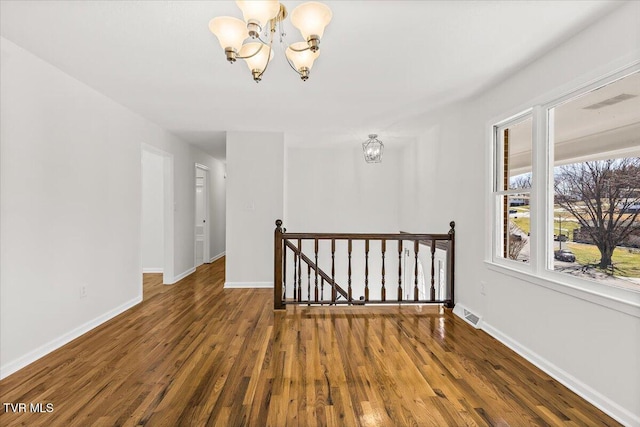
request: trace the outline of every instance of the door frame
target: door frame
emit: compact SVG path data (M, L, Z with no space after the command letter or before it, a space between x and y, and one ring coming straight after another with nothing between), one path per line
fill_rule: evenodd
M174 158L173 154L146 143L141 143L141 152L146 151L159 156L163 157L163 211L164 217L163 221L164 229L163 242L163 250L164 254L163 259L163 284L167 285L175 283L174 270ZM140 244L140 253L142 253L142 241ZM142 213L140 209L141 223L142 221ZM142 160L141 162L141 172L142 170Z
M194 168L194 221L193 225L194 241L194 266L197 266L197 241L196 224L198 212L196 199L197 195L197 179L198 171L204 172L203 189L204 218L205 220L204 229L203 252L203 263L211 263L210 248L210 202L209 198L210 186L210 169L208 166L197 163L195 163Z

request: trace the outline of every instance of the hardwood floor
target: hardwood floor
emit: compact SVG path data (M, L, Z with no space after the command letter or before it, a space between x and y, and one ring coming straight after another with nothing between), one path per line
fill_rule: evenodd
M0 382L0 392L2 403L52 403L52 413L0 413L1 426L244 426L429 426L620 425L482 331L477 331L453 315L437 307L289 307L284 313L272 311L272 291L259 289L224 290L224 259L198 268L197 272L173 286L161 286L161 275L145 275L144 302Z

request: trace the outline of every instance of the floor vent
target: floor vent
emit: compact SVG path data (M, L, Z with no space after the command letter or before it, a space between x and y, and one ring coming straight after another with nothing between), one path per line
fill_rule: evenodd
M469 310L465 307L458 303L454 308L454 314L461 318L472 326L477 329L481 329L482 325L482 317L476 314Z
M464 318L470 323L474 326L477 327L478 324L480 319L478 316L469 311L465 309L464 310Z

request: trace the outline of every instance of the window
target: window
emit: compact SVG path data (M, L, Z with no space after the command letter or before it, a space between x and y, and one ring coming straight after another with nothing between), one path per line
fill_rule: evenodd
M637 66L633 72L617 76L548 104L532 108L532 113L525 113L494 126L494 171L492 192L494 215L494 235L492 261L559 282L583 283L586 288L595 289L588 283L640 291L640 73Z
M573 98L548 109L549 137L550 150L553 154L551 191L554 197L549 212L554 221L549 233L552 254L548 269L616 286L640 289L640 175L640 73L636 72Z
M495 252L496 257L509 260L529 263L530 257L530 202L532 182L532 117L530 113L519 117L495 128L495 138L497 142L496 157L497 170L495 175L494 190L495 205L498 213L497 228L499 235Z

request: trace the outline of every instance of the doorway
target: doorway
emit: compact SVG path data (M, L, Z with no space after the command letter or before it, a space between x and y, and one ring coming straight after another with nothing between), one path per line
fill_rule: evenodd
M196 164L195 169L195 264L196 268L204 263L209 263L210 259L209 206L209 168L200 164Z
M173 155L150 145L142 144L141 151L141 174L142 180L141 205L141 253L142 273L162 273L162 284L174 284L173 249L174 236L173 181Z

